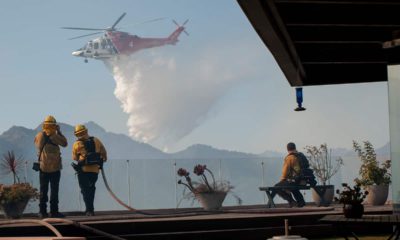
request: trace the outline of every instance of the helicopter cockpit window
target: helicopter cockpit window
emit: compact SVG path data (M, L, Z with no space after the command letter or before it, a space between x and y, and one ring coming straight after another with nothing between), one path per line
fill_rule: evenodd
M94 44L94 49L98 49L99 48L99 44L100 43L96 42Z

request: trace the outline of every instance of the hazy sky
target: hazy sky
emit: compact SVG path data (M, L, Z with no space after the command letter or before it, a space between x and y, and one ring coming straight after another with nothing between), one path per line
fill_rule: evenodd
M301 147L326 143L333 147L351 148L351 140L369 140L378 148L389 141L388 126L387 83L304 87L304 100L305 112L295 112L295 90L291 88L271 55L251 26L235 0L115 0L104 1L5 0L0 2L0 22L1 26L0 45L0 104L1 108L0 129L1 133L14 125L32 128L38 126L46 115L53 114L59 121L73 125L93 120L108 131L129 134L128 122L131 117L143 116L151 119L157 125L155 129L137 129L145 126L136 123L137 131L147 131L158 136L148 143L158 148L174 152L197 143L207 144L218 148L256 153L271 150L284 151L287 141L294 141ZM86 65L82 58L72 57L71 52L83 46L91 37L72 40L67 39L87 32L59 29L64 26L89 27L97 28L110 26L124 12L128 13L120 23L120 27L162 17L166 20L145 24L128 26L122 30L144 37L166 37L176 28L171 19L181 22L190 19L186 26L190 36L182 34L177 45L143 51L131 57L143 64L158 59L173 65L173 73L164 65L152 65L151 79L139 79L147 89L133 99L145 105L148 112L125 113L119 100L114 94L116 83L112 73L101 61L91 60Z

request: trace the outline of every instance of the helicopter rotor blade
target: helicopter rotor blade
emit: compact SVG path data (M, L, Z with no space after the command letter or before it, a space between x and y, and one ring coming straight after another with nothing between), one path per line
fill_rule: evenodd
M189 33L185 30L183 30L184 33L188 36L189 36Z
M72 27L62 27L60 28L65 29L80 30L94 31L98 31L105 30L107 29L92 28L88 28Z
M67 40L71 40L80 38L88 36L95 35L103 33L103 31L99 32L97 32L89 34L77 36L77 37L70 38Z
M183 26L190 20L188 19L181 25Z
M174 20L172 20L174 24L175 23L179 28L181 26Z
M139 25L148 23L153 22L160 21L166 19L165 17L161 17L163 18L158 18L150 20L145 21L138 23L127 24L122 26L118 28L115 29L120 29L129 27Z
M111 30L114 30L116 25L119 23L126 14L127 13L123 13L111 27Z
M158 21L160 21L166 19L165 17L161 17L163 18L158 18L150 20L144 21L140 23L138 23L138 25L142 24L147 23Z

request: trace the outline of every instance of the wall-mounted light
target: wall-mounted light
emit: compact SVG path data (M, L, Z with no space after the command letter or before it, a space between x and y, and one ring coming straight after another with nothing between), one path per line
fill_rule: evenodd
M298 105L298 107L293 110L298 111L303 111L307 109L303 107L302 108L303 96L302 88L296 88L296 98Z

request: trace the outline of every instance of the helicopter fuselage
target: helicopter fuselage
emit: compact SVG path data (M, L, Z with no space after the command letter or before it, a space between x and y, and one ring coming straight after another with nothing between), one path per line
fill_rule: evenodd
M104 33L102 36L89 41L86 45L72 53L73 56L81 57L85 58L86 63L88 58L99 59L107 59L121 54L125 55L129 55L140 50L150 48L161 46L169 44L174 46L178 41L179 35L183 32L187 34L184 26L188 21L187 19L183 24L179 25L174 19L173 21L178 27L168 37L162 38L142 38L136 35L131 35L127 32L117 31L116 25L117 25L127 13L123 13L115 22L111 27L103 28L93 28L71 27L63 27L63 29L81 30L90 31L101 31L96 33L87 34L72 38L70 39L75 39L98 34Z
M129 55L140 50L150 48L161 46L169 44L174 46L178 41L178 37L183 30L184 32L184 26L179 26L171 35L165 38L142 38L136 35L130 35L129 33L118 31L106 31L104 35L98 38L91 40L84 46L76 51L72 52L72 55L80 57L98 59L106 59L120 54Z

